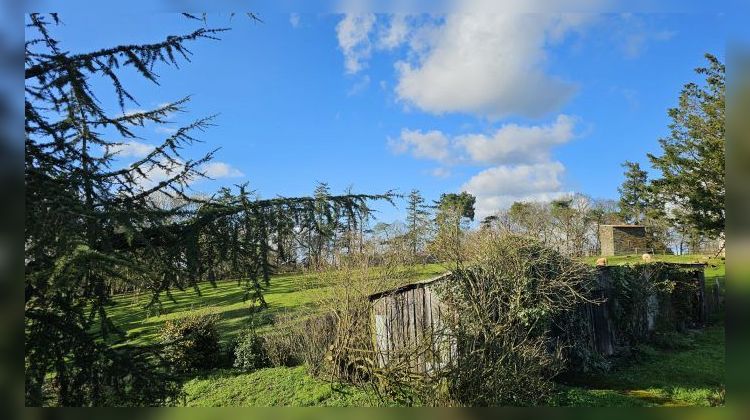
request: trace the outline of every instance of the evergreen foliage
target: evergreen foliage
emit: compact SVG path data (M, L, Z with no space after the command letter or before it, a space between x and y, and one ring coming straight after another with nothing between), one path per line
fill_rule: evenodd
M696 73L705 78L705 84L686 83L681 91L677 107L669 109L668 113L671 120L669 136L659 140L662 150L661 155L648 155L653 166L662 173L660 178L653 181L654 188L662 195L668 197L681 211L675 214L677 224L685 224L713 238L723 236L725 227L725 66L714 55L706 54L707 66L696 68Z
M263 337L257 334L254 327L241 333L236 342L234 350L234 359L233 366L245 372L251 372L255 370L269 366L270 362L265 352Z
M465 221L474 221L476 197L466 192L461 192L460 194L450 193L442 193L440 199L435 203L436 207L435 225L436 223L437 233L431 245L432 251L442 260L460 263L462 259L462 240Z
M369 213L368 200L393 200L393 193L375 195L353 194L333 196L326 190L316 191L316 197L260 199L243 184L237 194L226 188L205 199L190 194L189 184L204 175L200 168L213 157L213 151L196 159L187 159L181 152L199 140L194 135L212 126L212 117L200 118L176 130L144 157L125 167L117 168L116 152L126 142L136 140L139 126L165 124L169 115L186 109L187 97L147 111L125 112L126 104L138 104L120 80L119 73L130 68L146 80L158 84L157 66L175 66L190 59L189 42L214 39L225 30L202 28L152 44L118 46L76 55L64 50L50 30L60 21L57 15L30 14L27 19L29 31L25 57L25 181L26 196L25 251L25 337L26 405L56 404L66 406L116 405L164 405L179 395L172 366L163 357L163 346L137 347L121 345L124 333L107 317L112 290L138 290L153 294L148 306L158 312L163 298L172 299L171 290L192 287L199 293L201 282L213 283L220 277L232 276L247 284L247 298L264 308L263 290L276 266L272 263L297 259L289 248L290 237L301 231L320 238L322 244L335 240L335 227L344 219L364 220ZM94 91L89 81L97 76L109 79L116 106L111 105L106 92Z
M425 203L425 199L421 194L419 190L413 189L407 197L407 226L411 252L413 257L418 255L423 249L430 223L428 207Z
M219 335L216 325L219 319L217 315L203 314L193 314L174 320L168 320L163 327L161 333L162 344L165 344L164 353L172 369L181 374L192 373L216 367L220 357Z
M625 179L622 184L618 189L620 196L619 206L621 215L627 223L636 224L640 224L644 221L647 210L649 206L649 197L648 176L646 171L641 169L640 164L627 161L622 166L626 168L625 175Z

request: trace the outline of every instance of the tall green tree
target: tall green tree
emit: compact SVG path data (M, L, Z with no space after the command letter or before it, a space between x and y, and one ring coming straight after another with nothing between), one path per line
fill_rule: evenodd
M128 44L77 55L64 50L51 33L58 15L31 14L27 19L28 31L25 56L25 358L26 405L100 406L113 405L158 405L174 401L181 388L158 346L137 346L124 343L124 333L108 316L112 286L122 284L151 293L150 307L158 308L163 297L170 299L172 289L192 287L200 294L200 282L214 283L218 275L232 275L246 280L249 296L263 304L262 294L273 268L274 234L275 221L283 219L285 234L310 229L319 234L326 234L317 217L325 213L325 219L338 220L347 215L362 216L368 200L392 200L393 194L370 195L354 194L260 200L243 186L237 195L225 188L212 198L188 196L186 186L203 175L200 167L212 157L210 153L192 161L180 153L197 140L192 134L211 126L211 118L197 119L160 141L147 156L123 168L115 168L116 151L126 142L137 138L135 128L150 124L165 124L169 114L184 110L187 97L149 111L125 113L126 104L137 103L120 80L120 71L132 69L146 80L157 83L156 67L173 66L190 56L185 44L202 39L214 39L222 30L201 28L186 35L172 36L153 44ZM93 90L89 80L102 77L110 81L116 105L103 102L108 92Z
M184 159L178 151L196 141L191 133L208 127L211 119L200 119L181 128L161 142L147 156L122 169L113 169L117 148L125 141L136 138L134 127L165 123L168 115L183 110L187 97L149 111L125 113L125 104L136 101L119 80L118 72L129 67L146 79L156 83L155 65L174 65L189 54L185 44L194 40L214 38L221 30L200 29L183 36L169 36L165 41L143 45L125 45L82 54L69 54L50 33L50 23L59 21L56 15L31 14L26 21L33 34L26 43L25 70L25 185L26 189L25 284L26 403L30 405L57 404L67 406L94 405L150 405L168 402L179 390L168 369L151 349L108 345L123 335L106 314L112 280L147 282L161 291L192 275L195 267L186 265L184 249L174 246L176 235L170 226L186 214L185 205L166 209L155 205L155 196L185 197L184 186L201 175L200 166L211 158L211 153L195 160ZM99 99L105 92L94 93L88 81L95 76L110 79L120 113L114 115ZM42 393L43 384L51 375L55 391L52 402ZM166 173L165 179L150 181L155 171ZM180 238L191 244L195 236L187 233Z
M472 195L466 192L461 192L460 194L452 193L444 193L436 203L436 213L435 220L437 228L437 233L432 243L433 250L442 258L459 264L462 260L462 246L463 226L465 222L474 220L476 198Z
M642 224L645 218L647 210L649 209L649 194L648 175L646 171L641 169L640 165L635 162L626 161L622 166L626 169L624 174L625 178L618 190L620 194L619 205L621 217L628 223L635 224Z
M706 54L707 65L694 70L705 79L702 83L686 83L680 94L677 107L669 109L668 113L671 120L669 135L659 140L662 150L660 155L649 154L648 156L654 168L661 172L661 177L652 182L657 193L671 200L672 204L683 209L677 222L689 225L704 234L714 237L722 236L725 228L725 67L718 58L710 54Z
M411 252L413 257L419 254L427 238L425 238L429 224L429 211L424 198L421 194L419 190L413 189L407 197L407 233L409 240Z

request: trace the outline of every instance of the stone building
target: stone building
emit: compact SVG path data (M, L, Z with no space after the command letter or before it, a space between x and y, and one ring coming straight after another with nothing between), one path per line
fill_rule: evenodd
M643 253L652 251L648 247L648 241L645 227L641 225L600 225L599 230L601 256L608 256Z

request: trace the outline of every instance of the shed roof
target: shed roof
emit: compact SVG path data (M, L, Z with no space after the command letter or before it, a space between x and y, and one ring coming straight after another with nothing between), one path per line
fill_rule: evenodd
M401 293L421 286L439 281L448 277L453 273L449 271L440 275L428 279L422 280L397 287L383 291L377 292L368 296L369 301L373 301L379 299L384 296Z
M625 228L642 228L646 227L644 225L624 224L602 224L601 227L606 227Z

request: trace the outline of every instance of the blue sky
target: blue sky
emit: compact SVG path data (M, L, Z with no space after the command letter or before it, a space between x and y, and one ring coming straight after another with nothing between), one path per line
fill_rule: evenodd
M208 27L233 27L217 41L204 40L190 45L192 60L179 68L159 67L160 87L127 73L123 81L141 104L127 107L145 109L192 94L188 113L173 118L175 127L206 115L217 114L216 126L198 136L204 141L186 154L194 157L219 146L212 172L217 179L196 182L195 190L210 192L223 185L247 182L263 197L305 195L311 193L318 181L328 182L335 193L351 187L356 191L376 193L392 189L405 193L415 187L434 200L440 193L467 190L478 196L478 213L483 216L516 200L543 200L576 190L598 198L616 198L625 159L647 164L646 152L658 152L658 138L667 134L667 108L675 105L680 88L685 82L698 80L692 69L704 63L703 54L710 51L723 59L726 39L724 15L708 14L467 15L427 16L263 13L264 23L256 24L238 15L208 14ZM72 9L60 15L65 24L53 30L68 51L81 52L123 43L156 42L170 35L186 33L201 25L172 13L118 13L93 15ZM146 126L139 144L123 152L123 164L165 137L164 130ZM382 220L401 217L404 208L383 208Z

